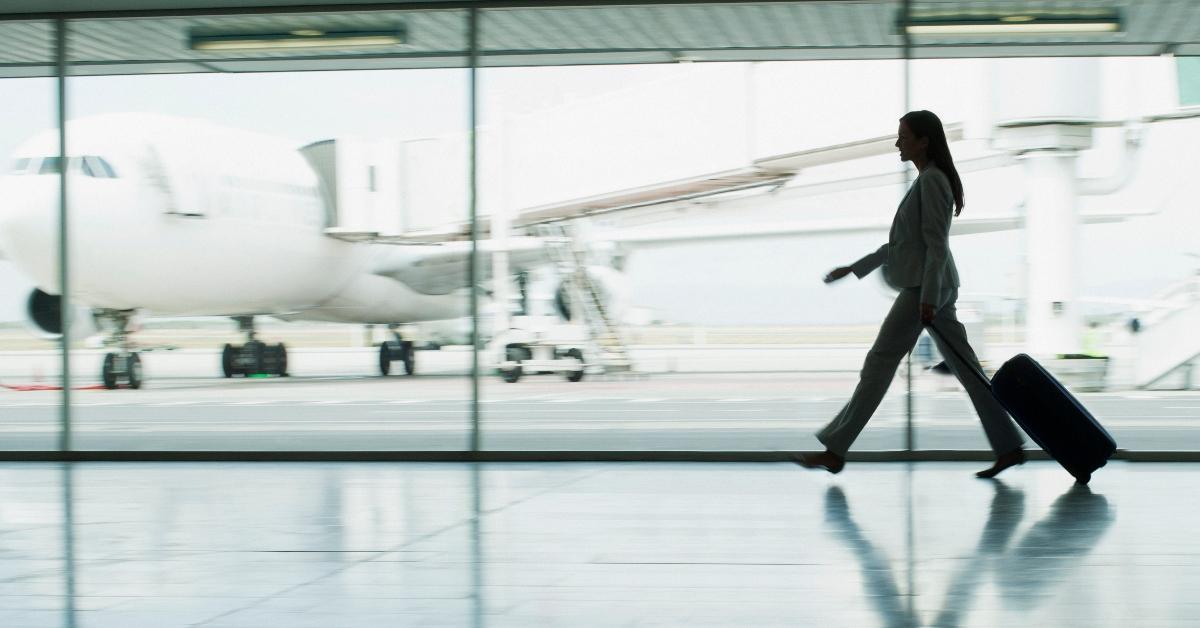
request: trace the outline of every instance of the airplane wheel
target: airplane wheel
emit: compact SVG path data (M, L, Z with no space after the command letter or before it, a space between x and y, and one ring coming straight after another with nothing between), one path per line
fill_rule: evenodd
M115 371L115 354L110 352L105 354L102 367L102 381L105 388L111 390L117 388L117 377Z
M584 370L582 369L576 371L568 371L566 377L569 382L578 382L582 380L584 376ZM565 353L565 357L570 358L574 358L579 361L581 366L583 365L583 356L581 350L577 348L572 348Z
M391 356L390 343L386 341L380 344L379 365L381 375L386 376L390 375L391 365Z
M131 353L127 359L126 367L129 384L132 389L140 389L143 382L143 368L141 363L140 356L136 353Z
M264 343L256 341L249 345L253 358L252 367L244 375L256 375L264 373L266 346Z
M228 343L224 345L222 352L222 368L224 377L231 378L236 372L235 359L236 351L232 345Z
M276 352L276 372L281 377L287 377L288 375L287 349L283 343L278 343L275 348Z
M403 341L400 343L401 349L401 360L403 361L405 373L407 375L413 375L415 371L415 352L412 341Z

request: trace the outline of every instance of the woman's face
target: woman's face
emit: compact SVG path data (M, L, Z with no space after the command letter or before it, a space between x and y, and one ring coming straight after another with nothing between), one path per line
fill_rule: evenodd
M899 124L897 141L895 145L899 150L901 162L904 162L916 160L925 161L928 144L928 138L917 138L903 120Z

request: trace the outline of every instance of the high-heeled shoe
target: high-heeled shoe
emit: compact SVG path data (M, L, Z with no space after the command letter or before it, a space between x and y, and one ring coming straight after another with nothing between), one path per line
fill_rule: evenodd
M793 462L805 468L815 469L817 468L824 469L832 474L837 474L845 467L845 459L830 451L826 451L819 454L807 455L797 453L791 455Z
M995 462L990 468L977 472L976 476L980 478L992 478L1011 466L1020 465L1026 462L1026 455L1023 449L1019 448L1005 454L1000 455Z

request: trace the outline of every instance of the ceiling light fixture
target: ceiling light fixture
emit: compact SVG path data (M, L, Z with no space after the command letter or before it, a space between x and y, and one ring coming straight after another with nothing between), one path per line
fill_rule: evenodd
M1024 13L984 15L978 14L952 15L944 14L913 18L902 26L909 35L1014 35L1037 34L1080 34L1113 33L1122 31L1120 17L1114 10L1084 14L1036 14Z
M406 43L406 33L403 27L399 26L389 29L355 30L326 30L308 27L276 32L261 33L193 31L189 34L189 47L194 50L207 51L291 49L308 48L341 48L402 45Z

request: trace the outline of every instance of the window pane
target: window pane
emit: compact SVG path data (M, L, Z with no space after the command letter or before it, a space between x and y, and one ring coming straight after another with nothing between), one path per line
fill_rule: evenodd
M52 450L58 447L61 394L61 354L55 332L60 320L53 295L58 288L58 180L54 177L17 176L39 173L39 160L29 158L57 151L55 80L48 78L53 72L53 25L46 22L4 22L0 24L0 60L5 78L0 78L0 97L4 110L4 124L0 126L0 159L13 165L12 171L0 173L0 382L0 416L4 416L0 448L7 450ZM47 129L50 135L34 146L26 142L29 137ZM31 234L45 234L38 243L32 241Z
M461 321L467 314L466 243L420 245L339 239L326 229L395 235L461 223L466 219L467 72L463 69L464 11L413 11L72 21L71 144L93 174L71 180L71 208L77 236L75 300L99 317L94 339L76 350L79 378L97 389L80 392L76 416L76 447L93 450L463 450L468 444L470 351L460 337L433 344L416 325L428 319ZM406 44L318 49L199 49L196 37L224 32L345 31L403 24L411 37ZM122 76L151 66L171 73ZM98 180L117 171L122 185ZM146 42L135 49L120 44L129 39Z
M540 238L547 252L542 260L510 253L507 295L492 312L493 321L507 313L513 330L492 345L490 376L484 382L484 447L496 450L625 450L762 451L819 449L814 433L837 413L854 388L863 359L893 295L875 276L831 288L820 281L826 272L880 246L904 187L891 146L902 103L902 66L897 60L489 69L483 72L482 207L491 216L503 211L515 225L513 238ZM716 173L752 177L767 157L815 150L830 162L778 180L738 180L723 194L700 195ZM902 449L904 442L904 387L897 384L855 446L857 450ZM565 223L566 233L529 224L529 216L567 215L579 207L614 209L585 221ZM846 162L832 155L834 146L883 136L881 154ZM580 350L587 366L580 381L572 382L577 362L568 352ZM618 345L608 338L599 317L616 328ZM633 373L619 370L624 356L632 362ZM814 97L812 85L823 85L820 98Z
M935 110L947 124L961 124L962 138L951 145L964 185L968 205L954 222L963 233L950 239L962 283L958 304L972 344L990 373L1020 351L1034 356L1081 400L1115 437L1119 447L1131 450L1190 450L1200 446L1193 424L1198 384L1193 374L1200 341L1191 329L1200 313L1195 237L1198 228L1190 167L1200 135L1200 118L1181 106L1175 80L1184 66L1173 58L1046 58L913 61L913 108ZM955 379L921 371L917 377L918 447L937 449L987 449L973 409Z

